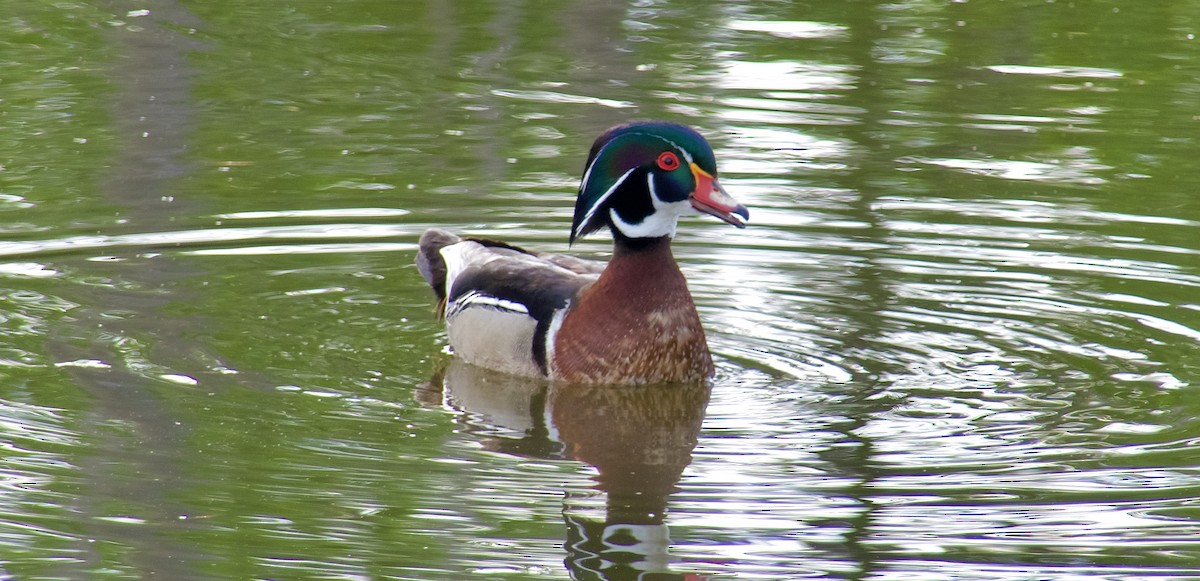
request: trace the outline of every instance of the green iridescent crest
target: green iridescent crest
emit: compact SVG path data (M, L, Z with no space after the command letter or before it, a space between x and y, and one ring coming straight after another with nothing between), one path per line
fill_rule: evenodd
M701 135L686 126L664 122L638 122L612 128L597 139L592 147L576 203L570 241L591 233L609 223L608 209L619 208L622 214L645 217L654 212L654 203L650 194L651 187L660 202L677 202L686 200L696 184L690 165L694 163L709 175L716 176L715 158L709 145Z

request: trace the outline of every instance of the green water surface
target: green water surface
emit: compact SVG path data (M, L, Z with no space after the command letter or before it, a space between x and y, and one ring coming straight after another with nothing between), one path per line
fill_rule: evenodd
M1032 580L1200 578L1200 176L1200 3L1189 1L496 1L0 0L0 579L681 579ZM725 187L751 210L751 227L741 232L709 218L684 219L674 246L708 331L719 371L709 389L571 390L481 372L454 362L413 258L417 236L431 225L601 259L611 244L603 236L566 248L574 193L591 140L609 125L646 116L691 123L711 139Z

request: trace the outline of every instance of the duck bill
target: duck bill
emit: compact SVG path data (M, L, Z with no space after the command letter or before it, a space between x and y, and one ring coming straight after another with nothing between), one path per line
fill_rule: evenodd
M694 163L690 166L696 180L696 189L688 196L692 207L698 211L714 216L738 228L744 228L749 218L747 208L725 192L715 177L701 169Z

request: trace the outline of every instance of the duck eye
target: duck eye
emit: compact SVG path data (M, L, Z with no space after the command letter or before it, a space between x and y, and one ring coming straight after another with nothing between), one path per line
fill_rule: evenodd
M680 167L680 162L678 157L675 153L667 151L669 152L664 152L658 156L657 161L658 167L665 171L672 171Z

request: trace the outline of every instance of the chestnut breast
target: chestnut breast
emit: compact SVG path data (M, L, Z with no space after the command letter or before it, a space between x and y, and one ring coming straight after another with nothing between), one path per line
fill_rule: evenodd
M583 290L566 313L554 340L553 375L556 380L571 383L673 383L702 381L711 376L714 370L702 326L684 278L670 252L668 238L644 248L632 250L620 248L596 282Z

